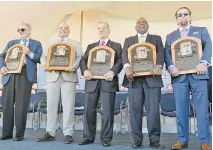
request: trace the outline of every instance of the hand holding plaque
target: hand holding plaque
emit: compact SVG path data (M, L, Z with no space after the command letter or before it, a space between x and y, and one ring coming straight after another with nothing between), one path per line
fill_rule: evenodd
M114 72L112 71L107 72L104 76L105 77L107 81L112 81L114 76Z
M176 66L172 66L169 68L169 72L171 76L175 77L179 76L179 72L180 73L177 67Z
M8 69L6 67L2 67L1 70L1 74L3 75L7 75L8 73Z
M133 70L131 66L127 66L125 69L126 76L129 81L134 81L134 79L133 78L134 74Z
M156 75L161 75L162 73L162 68L161 70L160 66L156 65L152 70L153 74L153 76Z
M90 80L92 76L92 74L89 70L85 70L84 73L84 79L86 80Z
M197 74L203 74L207 73L208 68L207 67L204 63L201 63L197 65L196 70Z

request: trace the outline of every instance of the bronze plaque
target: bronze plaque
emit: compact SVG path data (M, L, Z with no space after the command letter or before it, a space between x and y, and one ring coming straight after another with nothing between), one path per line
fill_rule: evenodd
M55 70L69 70L73 67L74 51L74 46L66 42L59 42L52 44L48 49L47 61L46 65L46 69Z
M156 49L154 45L146 42L139 42L141 43L137 43L128 48L128 56L129 62L132 67L135 74L134 76L140 76L149 75L153 75L153 73L151 71L154 67L156 64Z
M92 78L99 79L105 79L104 74L108 72L112 67L114 64L115 51L111 48L107 46L97 46L89 51L88 61L87 66L88 66L88 70L90 70L93 76L92 77Z
M24 45L20 44L15 44L15 45L8 49L5 59L5 64L8 70L8 73L21 73L22 67L24 63L25 54L23 50L24 49L30 49Z
M202 47L200 39L193 37L183 37L179 39L172 43L171 48L172 60L175 66L179 69L180 73L181 74L196 73L196 67L200 62L200 61L202 54Z

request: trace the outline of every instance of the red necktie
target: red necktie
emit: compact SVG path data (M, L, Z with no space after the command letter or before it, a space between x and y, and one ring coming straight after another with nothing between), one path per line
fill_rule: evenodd
M100 42L102 43L99 45L104 46L105 46L105 41L104 40Z

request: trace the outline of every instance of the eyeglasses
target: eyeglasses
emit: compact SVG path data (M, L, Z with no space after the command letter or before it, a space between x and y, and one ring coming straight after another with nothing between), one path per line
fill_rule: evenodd
M19 31L23 32L27 29L21 28L21 29L17 29L17 32L21 32Z
M190 15L188 13L184 13L182 14L177 14L177 16L181 18L183 15L184 17Z

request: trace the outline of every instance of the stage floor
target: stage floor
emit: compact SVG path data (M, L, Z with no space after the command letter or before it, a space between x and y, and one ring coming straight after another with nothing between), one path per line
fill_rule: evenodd
M0 150L60 150L86 150L90 149L95 150L100 150L104 149L111 150L131 150L131 143L132 141L131 134L115 134L114 132L114 137L111 146L106 148L102 146L99 139L100 135L100 132L97 132L96 137L94 144L87 145L83 146L78 145L78 141L81 139L82 135L82 131L75 131L73 136L75 141L71 144L66 145L63 142L64 137L62 132L61 131L57 131L56 137L55 141L39 143L35 141L36 138L42 136L45 132L44 128L39 130L26 129L25 136L25 140L20 142L16 142L12 140L10 140L0 141ZM176 142L178 136L174 133L163 133L161 137L161 144L166 146L166 149L170 149L171 145ZM199 143L198 138L194 134L190 134L189 148L185 150L199 150ZM152 150L149 147L148 135L144 133L144 140L143 144L144 146L140 149L147 150ZM0 134L1 136L2 129L1 127L0 130Z

